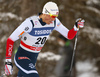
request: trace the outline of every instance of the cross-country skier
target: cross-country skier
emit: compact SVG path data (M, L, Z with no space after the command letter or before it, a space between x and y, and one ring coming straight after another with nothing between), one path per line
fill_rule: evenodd
M42 13L39 13L39 15L32 16L26 19L15 31L11 34L7 40L6 54L5 67L5 74L8 75L12 74L12 62L11 57L13 49L14 42L19 39L21 38L20 46L19 47L17 52L14 58L15 65L17 66L19 70L18 75L18 77L39 77L39 75L35 67L36 61L37 61L37 57L39 53L43 47L48 37L53 30L56 30L57 31L62 35L68 39L73 39L79 29L78 26L81 27L85 26L83 21L79 21L78 22L79 18L76 22L73 28L74 29L69 30L61 23L57 17L58 17L59 11L57 4L53 2L48 2L44 5Z

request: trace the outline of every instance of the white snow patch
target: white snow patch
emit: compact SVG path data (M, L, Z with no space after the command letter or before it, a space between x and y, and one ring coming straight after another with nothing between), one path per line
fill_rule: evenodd
M87 9L93 11L98 14L100 15L100 10L99 10L96 8L88 6L87 8L86 6Z
M40 53L42 52L39 53L38 60L44 59L45 58L47 60L51 60L49 61L53 60L57 60L56 61L60 60L61 56L59 55L57 55L53 53L48 51L49 52Z
M99 2L99 0L87 0L86 4L89 5L94 4L98 4Z
M100 41L98 41L97 44L100 45Z
M53 36L49 36L48 39L50 41L55 41L56 39L57 38Z
M93 43L95 39L95 42L98 42L96 43L100 45L100 41L97 39L100 39L100 29L98 28L93 28L89 26L88 26L84 27L84 29L82 31L83 33L88 34L89 38Z
M0 41L0 42L4 43L3 42L7 40L7 36L3 36Z
M18 20L22 20L22 17L18 17L18 16L10 12L4 13L6 12L1 13L0 11L0 20L2 20L4 18L8 18L8 17L12 19L14 19L14 18Z
M94 61L86 60L84 61L78 61L76 64L76 69L78 73L77 76L78 77L100 77L100 76L97 75L99 74L95 73L99 70L98 69L95 65Z

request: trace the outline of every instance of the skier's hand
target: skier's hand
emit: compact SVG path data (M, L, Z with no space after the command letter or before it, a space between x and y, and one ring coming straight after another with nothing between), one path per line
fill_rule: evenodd
M5 64L5 74L8 75L12 75L13 70L13 66L11 60L12 59L6 59Z
M84 26L84 22L86 21L80 18L78 18L78 20L77 18L74 26L74 30L77 30L78 32L79 28L83 28Z

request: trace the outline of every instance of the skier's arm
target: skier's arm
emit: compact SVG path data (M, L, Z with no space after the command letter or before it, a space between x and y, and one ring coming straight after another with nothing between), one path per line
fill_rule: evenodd
M81 19L81 18L77 18L79 19L76 19L76 21L74 25L74 28L70 30L69 29L68 35L68 39L73 39L74 38L76 34L79 29L79 28L83 28L84 27L84 23L86 21Z
M73 39L74 38L76 34L79 29L78 27L77 29L77 21L74 26L71 30L68 30L56 17L56 25L55 30L59 32L61 34L68 39Z
M26 32L30 32L32 28L32 26L30 20L26 19L15 31L11 34L7 40L6 50L6 54L5 67L5 74L10 75L8 74L12 74L12 63L11 59L13 48L14 42L20 38L21 38L22 35Z
M20 38L21 38L21 37L24 33L25 32L30 32L32 28L32 24L31 24L30 20L26 19L15 31L11 34L7 40L6 51L6 58L9 58L7 59L11 58L12 50L13 50L13 46L14 42Z

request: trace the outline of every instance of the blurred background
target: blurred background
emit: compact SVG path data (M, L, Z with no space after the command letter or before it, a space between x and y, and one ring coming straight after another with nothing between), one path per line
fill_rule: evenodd
M51 0L52 1L56 2L59 8L59 10L60 12L58 17L59 19L62 23L64 25L69 29L72 29L76 19L78 18L82 18L85 19L85 27L79 31L78 41L76 51L74 69L74 73L73 77L100 77L100 0ZM4 72L4 64L6 48L6 41L7 39L14 30L28 17L32 16L33 15L37 15L40 11L41 13L44 4L50 0L0 0L0 74L1 76ZM60 54L59 53L59 48L61 47L58 42L57 40L59 35L59 33L55 31L53 31L53 32L50 36L41 52L40 52L36 66L37 70L39 73L40 77L57 77L56 73L55 72L56 67L63 56ZM14 43L13 55L12 58L13 60L16 51L19 45L20 41L21 40L19 40ZM13 62L14 67L13 68L13 75L7 77L17 77L17 72L18 70ZM70 41L74 46L74 42L75 38L71 40ZM61 70L60 68L59 70Z

